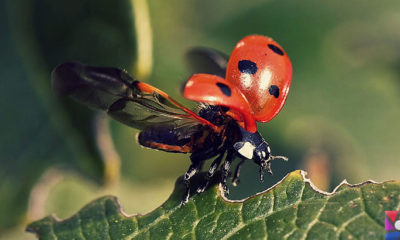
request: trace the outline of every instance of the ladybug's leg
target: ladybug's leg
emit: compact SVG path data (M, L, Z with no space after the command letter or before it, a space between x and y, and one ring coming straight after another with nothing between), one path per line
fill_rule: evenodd
M211 177L213 176L221 162L225 152L223 151L212 163L205 178L205 180L204 182L197 190L198 193L204 192L204 191L207 187L209 183Z
M271 168L271 161L263 160L260 165L260 170L259 168L260 176L260 182L263 182L264 180L264 170L265 170L271 175L273 174Z
M236 186L239 184L240 180L239 181L240 170L245 161L246 160L242 158L241 160L236 167L234 175L232 179L232 183L235 187Z
M229 174L231 165L233 160L234 160L235 156L233 149L229 149L225 160L222 167L222 176L221 183L224 193L226 196L229 195L229 190L226 184L227 179Z
M183 180L184 185L185 183L185 192L181 203L182 205L186 203L188 201L190 194L190 184L189 179L195 175L198 171L200 171L202 166L204 162L204 160L200 161L196 161L192 162L192 163L187 171L184 175Z
M183 181L186 186L186 188L184 196L182 200L182 204L184 204L188 201L190 194L190 184L189 179L194 176L197 172L201 170L202 167L204 162L208 159L212 158L218 155L218 154L223 155L217 157L221 159L212 164L216 165L212 171L215 172L216 168L218 168L219 164L220 163L225 151L225 147L218 148L214 148L214 146L210 147L212 148L206 149L202 149L198 151L192 153L190 157L192 163L188 170L185 174L183 180Z

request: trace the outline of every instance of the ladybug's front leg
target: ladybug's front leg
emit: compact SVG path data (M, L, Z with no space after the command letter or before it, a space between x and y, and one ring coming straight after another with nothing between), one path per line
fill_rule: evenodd
M240 173L240 170L245 161L246 160L242 158L240 162L237 165L232 179L232 183L235 187L236 186L240 183L239 177Z

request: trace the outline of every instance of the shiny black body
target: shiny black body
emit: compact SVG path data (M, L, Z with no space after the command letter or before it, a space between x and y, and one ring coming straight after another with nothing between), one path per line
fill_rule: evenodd
M260 178L263 179L263 170L265 169L269 172L271 172L268 161L270 153L269 146L259 133L251 133L245 130L239 125L237 121L228 116L223 112L229 109L224 109L218 106L202 105L199 110L198 115L223 129L219 134L213 131L206 125L198 125L194 127L190 133L182 131L173 126L150 127L140 132L138 138L140 144L146 147L152 147L146 142L156 142L162 144L178 146L182 146L190 143L192 150L190 158L192 163L188 170L184 176L184 181L187 187L185 195L183 199L183 203L187 202L189 195L189 179L201 170L206 160L216 157L209 169L203 185L196 191L201 192L207 187L209 180L214 174L223 160L221 171L222 172L221 181L225 194L229 193L226 183L232 163L235 158L240 158L241 160L237 166L232 179L233 184L236 185L239 180L240 168L247 158L238 152L246 144L255 147L253 156L250 160L254 160L256 164L260 165ZM266 152L264 156L259 156L256 152L262 152ZM165 151L172 152L177 152L169 149L165 149ZM222 158L226 155L225 160Z

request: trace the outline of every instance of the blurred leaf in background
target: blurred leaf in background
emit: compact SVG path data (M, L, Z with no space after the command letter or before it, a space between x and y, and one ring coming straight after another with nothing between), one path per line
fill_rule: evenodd
M108 193L118 194L128 213L149 211L168 198L175 178L189 167L188 155L170 154L141 148L134 142L137 131L110 120L113 143L121 160L121 179L111 188L101 188L86 179L104 180L106 169L97 147L93 124L93 112L68 100L56 98L50 88L50 71L57 64L70 60L125 68L136 76L139 70L133 67L140 34L136 33L137 26L151 26L154 41L148 41L154 48L154 68L148 81L181 102L194 106L179 95L180 84L188 77L183 53L193 46L203 46L215 48L229 54L236 42L244 36L255 33L271 36L282 45L292 60L294 72L290 95L282 112L268 124L259 124L259 130L270 144L274 154L288 155L289 163L273 162L274 176L266 178L264 185L258 182L256 166L250 162L244 164L240 186L231 190L231 198L241 198L262 190L280 180L287 172L300 168L307 170L311 179L325 190L331 189L345 178L353 184L370 178L379 181L398 178L399 134L400 104L400 32L400 1L386 0L378 2L357 0L320 2L315 0L293 1L252 1L245 4L239 0L171 1L120 0L116 1L10 1L0 8L1 46L1 113L0 216L0 228L8 229L18 223L25 212L31 188L47 167L57 164L79 170L80 175L70 174L51 187L49 198L45 200L46 214L56 212L61 218L70 215L96 196ZM146 13L136 7L143 3L147 6L150 18L137 22L135 13ZM13 239L10 232L4 239ZM141 209L144 201L149 204Z
M1 95L2 119L0 181L0 231L13 226L25 216L30 189L47 168L54 166L77 170L87 177L100 183L107 180L107 167L97 149L95 138L93 113L67 99L57 98L51 90L50 71L57 65L68 60L72 60L104 65L112 65L128 68L132 67L135 54L135 44L133 20L129 1L118 1L114 3L103 1L33 1L12 1L2 2L1 13L2 50L1 67L2 82Z

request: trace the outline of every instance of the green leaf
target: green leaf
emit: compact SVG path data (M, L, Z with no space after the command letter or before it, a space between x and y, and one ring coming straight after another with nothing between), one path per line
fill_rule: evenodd
M336 188L334 192L328 193L318 191L306 177L304 172L298 170L291 173L275 186L263 192L242 201L231 201L221 196L220 188L215 184L204 193L193 196L186 205L180 207L180 202L183 192L183 186L179 179L171 197L160 207L149 214L128 216L121 211L121 207L115 197L107 196L96 200L86 206L71 218L59 221L53 215L30 224L27 230L36 233L39 239L193 239L259 239L263 238L272 239L384 239L384 210L398 210L400 203L400 181L390 181L383 183L375 183L370 181L356 185L351 185L344 182ZM194 185L200 181L197 177Z

